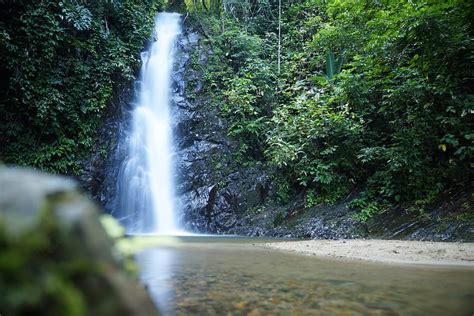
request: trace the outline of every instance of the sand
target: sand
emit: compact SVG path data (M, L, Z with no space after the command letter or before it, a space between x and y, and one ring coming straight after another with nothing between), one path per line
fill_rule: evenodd
M310 240L308 241L298 241L255 244L257 246L272 249L291 252L299 254L342 259L361 260L392 264L442 265L449 265L474 267L474 243L433 242L417 241L383 240Z

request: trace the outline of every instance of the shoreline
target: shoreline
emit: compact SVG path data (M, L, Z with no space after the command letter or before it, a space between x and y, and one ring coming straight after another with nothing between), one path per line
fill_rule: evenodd
M469 267L474 268L474 243L446 242L413 241L395 240L369 240L355 239L353 240L317 240L295 241L255 244L258 247L274 250L287 252L299 255L303 255L342 260L357 260L376 263L412 265L428 265Z

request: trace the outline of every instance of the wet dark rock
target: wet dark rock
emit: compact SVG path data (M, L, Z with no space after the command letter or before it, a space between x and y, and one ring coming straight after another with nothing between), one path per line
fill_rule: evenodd
M90 195L90 197L104 207L107 212L112 212L113 208L112 202L115 195L116 180L118 176L119 166L121 162L127 154L126 142L124 140L125 131L128 129L131 122L131 110L135 92L134 83L130 81L122 83L115 93L115 98L108 107L103 121L98 131L98 139L93 148L91 157L87 160L82 162L82 173L77 179L82 190Z
M421 213L414 211L411 206L403 207L394 207L372 218L368 223L368 229L371 236L378 238L400 239L413 240L448 241L463 241L470 242L474 241L474 217L467 214L472 214L474 203L474 193L472 188L455 192L447 192L442 195Z
M187 37L189 42L189 44L194 45L198 43L199 39L199 35L197 33L193 32L189 32Z
M196 63L204 67L207 61L208 50L201 43L201 36L188 24L178 43L179 48L173 78L176 87L173 111L176 117L175 130L177 149L176 153L177 191L186 229L197 232L225 233L237 225L239 215L249 208L264 202L266 195L265 172L244 168L233 161L235 145L226 135L227 130L225 125L220 118L216 109L210 106L206 95L201 93L203 86L203 72L195 67Z
M324 239L346 239L366 237L368 236L366 225L359 221L353 219L353 211L349 210L344 202L330 206L318 206L310 208L305 208L303 197L296 197L292 202L286 205L271 204L267 204L253 209L253 211L247 212L241 220L242 224L235 227L232 232L238 234L245 234L253 236L262 236L291 238Z

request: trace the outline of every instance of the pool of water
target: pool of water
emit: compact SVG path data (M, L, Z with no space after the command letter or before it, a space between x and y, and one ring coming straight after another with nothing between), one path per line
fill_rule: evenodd
M160 311L166 315L363 315L474 315L474 268L393 265L331 260L273 251L257 247L256 243L266 241L259 239L235 238L185 237L165 246L145 250L136 256L141 270L141 277Z

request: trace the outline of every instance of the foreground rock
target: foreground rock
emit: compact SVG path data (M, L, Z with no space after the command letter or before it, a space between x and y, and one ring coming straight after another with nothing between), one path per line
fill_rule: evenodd
M450 265L474 267L474 243L458 243L436 242L408 241L382 240L312 240L308 241L282 242L278 243L256 244L257 245L266 248L294 252L306 255L311 255L324 257L361 260L386 263L403 264L438 265Z
M0 291L2 295L0 310L7 315L154 315L158 313L144 290L133 277L125 273L117 255L113 250L113 244L100 224L97 209L90 201L78 193L75 182L65 178L45 174L30 170L2 168L0 174L0 241L2 248L0 255Z

